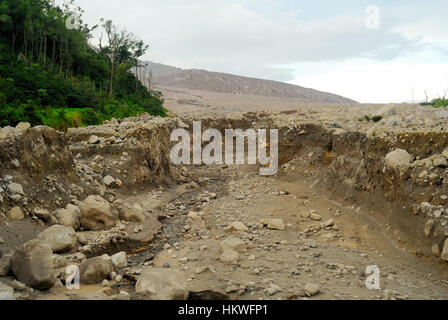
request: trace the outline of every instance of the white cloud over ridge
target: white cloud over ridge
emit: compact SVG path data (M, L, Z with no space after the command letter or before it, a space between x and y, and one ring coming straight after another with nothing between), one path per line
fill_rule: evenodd
M125 1L113 0L77 0L78 4L86 10L86 18L90 25L102 17L113 20L138 36L151 46L147 59L184 68L198 68L282 81L291 81L303 79L296 68L305 64L324 67L331 63L347 67L359 65L360 61L371 61L371 67L378 62L386 66L391 62L413 56L418 57L425 52L436 52L426 57L424 61L413 61L414 64L435 63L432 59L438 59L437 64L447 64L448 38L445 31L448 25L443 13L447 11L448 5L441 1L429 1L423 4L412 1L381 1L381 27L378 31L366 29L365 5L337 8L333 1L317 0L316 5L322 7L320 11L313 7L310 14L310 4L301 1L231 0L227 1L209 0L129 0ZM317 77L310 69L307 78ZM335 68L327 71L335 72L342 68ZM357 98L348 92L348 97ZM336 90L326 89L332 93Z

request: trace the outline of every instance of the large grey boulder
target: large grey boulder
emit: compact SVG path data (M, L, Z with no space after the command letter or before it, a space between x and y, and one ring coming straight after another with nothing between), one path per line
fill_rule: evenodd
M136 283L136 294L143 294L147 298L153 300L186 300L188 296L187 283L185 276L178 271L166 269L154 268L145 268Z
M11 270L19 281L34 289L45 290L51 288L55 284L53 261L53 253L50 246L37 239L36 240L32 240L22 245L14 254L11 260L10 266Z
M55 225L45 230L39 234L38 239L45 243L49 245L54 253L61 253L66 252L72 249L76 245L77 241L77 237L75 231L72 227L67 227L59 225Z
M103 256L92 258L84 261L80 266L80 278L82 283L87 284L96 284L100 283L109 277L110 273L114 271L114 267L113 263L111 259L108 255L103 255Z
M99 196L90 196L83 201L78 203L78 206L80 210L81 224L86 228L93 231L107 230L115 226L119 220L118 214L119 213L112 209L108 201Z

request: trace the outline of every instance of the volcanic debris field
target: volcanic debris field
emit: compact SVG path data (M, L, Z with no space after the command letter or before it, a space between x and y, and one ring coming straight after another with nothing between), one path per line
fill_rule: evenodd
M144 115L135 118L109 121L102 125L59 132L47 127L31 127L26 123L0 129L0 299L34 300L39 299L139 300L144 299L291 299L364 299L448 299L448 111L404 104L379 106L353 105L324 105L274 113L255 112L215 115L200 112L196 116L180 113L163 119ZM194 120L202 121L202 129L279 129L279 170L275 176L260 176L258 165L173 165L170 160L171 132L181 127L191 132ZM380 289L370 291L366 286L367 266L377 266L380 271ZM74 269L79 268L81 284L78 290L66 286L66 279Z

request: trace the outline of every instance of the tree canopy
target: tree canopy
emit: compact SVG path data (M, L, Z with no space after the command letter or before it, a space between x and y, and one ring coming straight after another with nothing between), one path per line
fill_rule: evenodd
M160 95L151 93L137 78L131 70L138 67L139 58L147 52L148 46L124 29L120 29L110 20L100 21L98 25L90 27L82 21L83 10L70 1L61 6L56 6L52 0L0 0L0 125L14 125L22 121L28 121L34 125L42 124L61 129L72 126L96 124L113 117L119 118L131 116L144 112L148 112L154 115L166 115ZM103 36L98 47L91 45L92 31L98 28L102 29Z

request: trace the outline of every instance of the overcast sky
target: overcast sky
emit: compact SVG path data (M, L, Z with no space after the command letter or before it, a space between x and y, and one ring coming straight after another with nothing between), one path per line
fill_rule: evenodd
M247 76L283 81L338 94L363 102L399 102L425 99L425 89L431 98L443 95L448 88L448 0L417 1L413 0L381 0L375 1L351 0L188 0L75 0L86 12L83 20L94 25L100 18L111 19L120 26L135 34L151 46L145 59L182 68L198 68Z

